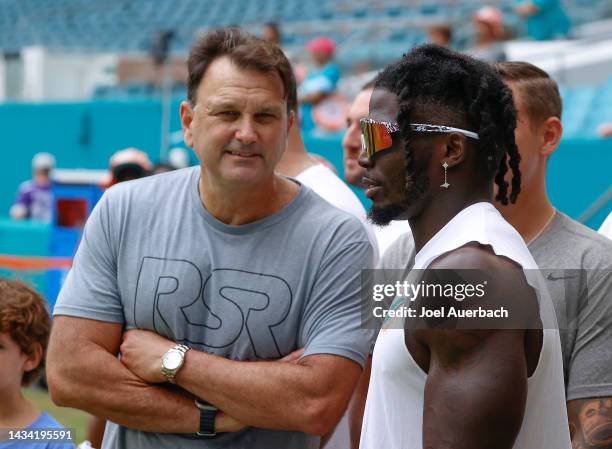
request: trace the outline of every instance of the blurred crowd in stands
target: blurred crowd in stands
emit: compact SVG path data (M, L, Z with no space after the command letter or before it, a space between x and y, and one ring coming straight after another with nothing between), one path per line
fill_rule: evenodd
M51 154L46 152L36 153L32 160L32 180L24 181L19 187L15 201L10 210L10 217L15 220L33 220L49 224L52 220L53 199L52 192L52 173L56 165L55 157ZM185 149L176 147L170 150L167 161L161 161L156 164L151 162L147 153L136 148L127 148L115 152L109 160L108 172L100 180L99 185L100 189L106 189L118 183L183 168L189 166L189 155Z
M347 150L347 137L354 133L355 123L351 122L350 99L341 94L338 89L342 74L340 66L336 61L339 47L331 37L321 36L308 40L303 53L297 54L288 50L287 55L294 64L295 77L298 83L298 117L301 130L305 135L344 135L345 150L356 154L345 154L345 176L349 183L358 186L360 182L351 180L350 162L357 157L360 148L358 139L354 139L356 148L352 150ZM50 174L55 165L54 155L47 153L39 153L32 160L33 179L23 183L19 188L16 201L9 212L13 219L32 219L45 222L50 222L51 194ZM507 60L503 44L514 37L512 28L506 24L502 10L494 6L484 6L473 13L471 23L474 38L473 45L465 50L468 54L492 63ZM513 13L522 18L529 38L538 41L567 37L570 31L570 22L560 0L516 0ZM174 149L170 151L168 160L153 165L146 153L134 148L130 148L116 152L109 162L108 176L100 183L105 188L123 180L131 179L189 166L189 157L184 149ZM427 41L440 45L456 49L453 24L440 22L430 25L427 30ZM284 42L280 23L270 22L262 26L261 37L280 45ZM612 124L603 123L597 128L600 137L612 137ZM321 162L333 169L333 164L319 157ZM352 107L359 103L360 92ZM375 72L370 72L367 76L371 79Z
M337 93L341 75L340 68L335 61L337 48L333 38L322 36L310 40L305 46L308 58L304 65L303 58L295 64L296 78L299 84L300 122L303 132L334 132L343 129L348 108L346 99ZM473 46L466 51L471 55L489 62L499 62L507 60L503 43L514 36L505 24L503 12L495 6L483 6L472 15L472 24L475 38ZM547 40L567 37L570 27L570 22L559 0L520 0L516 2L515 13L525 20L528 36L535 40ZM437 23L428 28L428 38L430 42L447 47L453 47L453 26L449 23ZM282 37L279 23L270 22L263 27L262 38L281 44ZM297 55L288 53L288 57L295 60Z

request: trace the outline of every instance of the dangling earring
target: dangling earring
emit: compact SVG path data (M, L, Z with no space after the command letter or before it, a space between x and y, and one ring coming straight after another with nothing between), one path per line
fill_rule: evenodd
M450 185L447 181L447 170L448 166L447 162L444 162L442 165L444 169L444 183L441 185L440 186L441 188L448 189L448 188Z

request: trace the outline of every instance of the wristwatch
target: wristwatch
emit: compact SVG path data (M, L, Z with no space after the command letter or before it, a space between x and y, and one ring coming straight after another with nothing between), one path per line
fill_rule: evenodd
M186 353L190 348L182 344L178 344L170 349L162 356L161 363L161 372L171 383L175 383L174 378L183 365Z
M196 399L195 403L197 407L200 411L200 427L197 433L198 436L208 437L212 437L216 436L215 425L215 420L218 409L211 405L206 402Z

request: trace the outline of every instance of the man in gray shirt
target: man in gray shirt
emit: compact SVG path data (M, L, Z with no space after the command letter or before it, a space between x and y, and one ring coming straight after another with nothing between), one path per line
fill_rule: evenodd
M109 420L102 448L315 448L337 422L346 407L371 344L371 332L361 329L359 299L361 269L372 263L372 247L359 220L335 208L298 182L277 175L274 170L287 144L287 134L294 121L291 91L295 89L291 67L279 48L236 30L220 30L203 37L192 49L189 60L189 100L180 106L185 141L199 156L200 166L118 185L106 192L88 221L73 266L57 302L47 367L51 396L57 404L79 408Z
M557 147L562 133L561 118L561 101L556 83L546 73L530 64L521 62L504 62L496 65L497 71L511 88L518 114L515 136L521 157L521 192L515 204L504 205L496 203L498 210L522 235L547 281L559 323L564 363L564 374L570 429L574 448L610 448L612 442L612 241L555 210L546 193L546 166L549 157ZM402 235L382 257L379 268L409 270L414 263L414 243L411 235Z
M518 113L516 140L521 156L522 192L516 204L506 206L498 205L498 210L522 235L547 281L548 287L555 304L563 352L568 415L574 448L612 447L612 242L556 210L549 200L546 189L546 171L548 160L559 144L562 134L561 116L562 104L557 85L543 70L524 62L504 62L496 65L497 71L511 88Z

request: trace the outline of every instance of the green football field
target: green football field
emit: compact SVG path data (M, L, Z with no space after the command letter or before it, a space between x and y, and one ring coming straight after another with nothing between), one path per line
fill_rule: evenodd
M75 430L75 443L78 444L85 440L88 421L90 415L82 411L70 408L60 407L56 406L51 400L47 391L38 387L32 387L24 390L25 397L35 403L39 408L52 416L63 425L67 428L71 428Z

